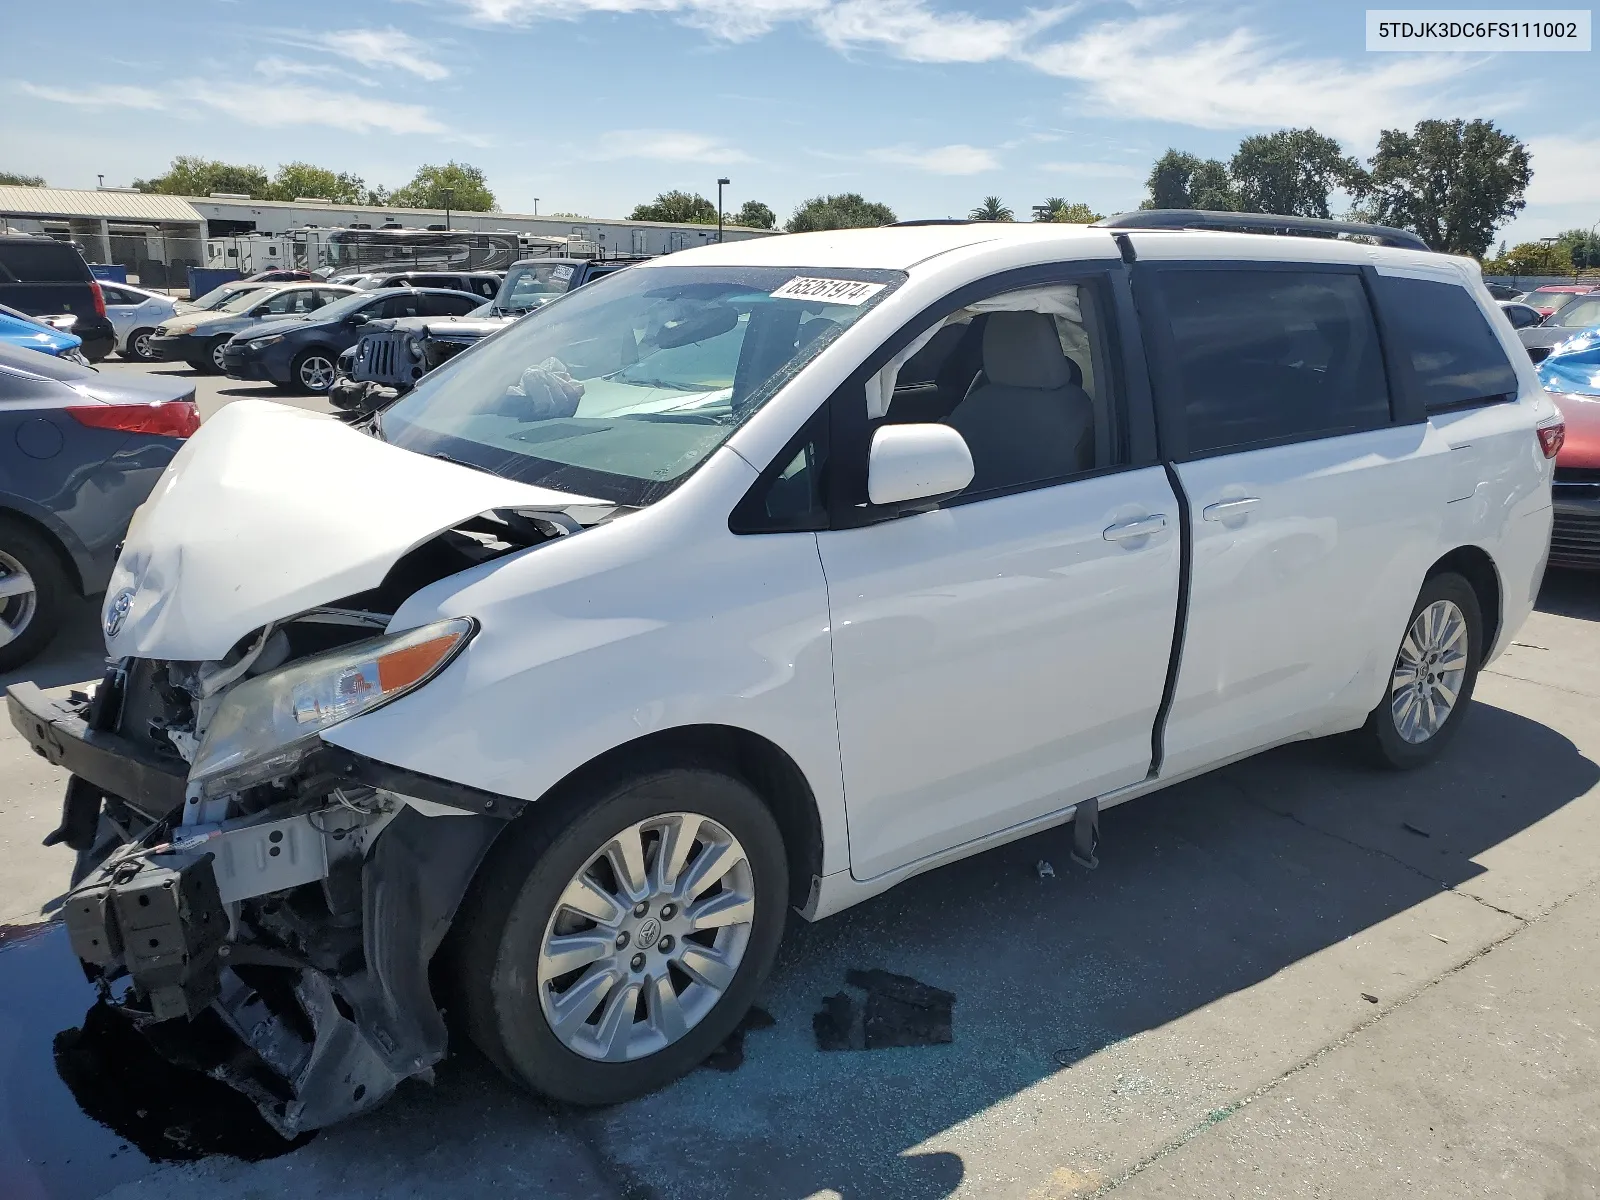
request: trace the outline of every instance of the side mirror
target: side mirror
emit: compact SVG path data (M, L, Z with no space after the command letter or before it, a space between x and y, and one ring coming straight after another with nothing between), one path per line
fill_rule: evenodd
M868 495L872 504L882 506L919 501L933 502L960 492L970 484L974 476L973 460L966 442L954 428L940 424L883 425L875 432L869 452Z
M372 318L368 313L359 311L351 314L347 319L349 324L356 326L360 326L369 323Z

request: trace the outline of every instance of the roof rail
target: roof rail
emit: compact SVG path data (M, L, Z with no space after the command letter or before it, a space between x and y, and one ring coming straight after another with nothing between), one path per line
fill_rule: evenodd
M894 221L883 227L913 227L947 225L963 225L979 223L969 218L922 218Z
M1330 236L1345 234L1367 236L1386 246L1426 251L1430 248L1416 233L1380 225L1321 218L1221 211L1170 209L1148 209L1119 214L1094 222L1094 226L1121 229L1207 229L1287 235L1308 234Z

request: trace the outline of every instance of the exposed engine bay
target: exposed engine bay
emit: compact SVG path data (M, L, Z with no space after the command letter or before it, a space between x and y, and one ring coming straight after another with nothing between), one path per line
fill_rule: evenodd
M90 691L52 700L30 684L7 690L12 719L38 752L72 771L59 828L46 839L79 852L63 913L73 949L108 1003L141 1027L161 1026L158 1049L239 1089L285 1137L358 1114L382 1102L403 1078L426 1073L446 1052L445 1026L429 986L429 965L481 860L523 802L397 768L324 743L316 731L427 681L471 641L476 623L461 617L397 634L384 633L397 606L422 586L580 528L562 513L496 510L459 523L398 558L378 587L261 627L216 662L124 658Z

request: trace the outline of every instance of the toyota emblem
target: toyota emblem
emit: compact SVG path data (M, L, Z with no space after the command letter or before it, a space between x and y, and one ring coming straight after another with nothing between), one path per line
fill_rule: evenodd
M123 589L108 603L104 618L103 627L106 637L113 638L119 633L131 609L134 593L133 589Z

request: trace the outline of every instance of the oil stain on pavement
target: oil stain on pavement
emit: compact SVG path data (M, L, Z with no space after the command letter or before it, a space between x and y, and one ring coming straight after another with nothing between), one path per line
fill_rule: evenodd
M286 1153L300 1145L279 1139L244 1098L206 1075L168 1064L121 1016L101 1002L73 956L63 928L55 925L0 928L0 1196L10 1200L70 1200L97 1195L148 1173L159 1162L192 1161L215 1153L255 1161Z

